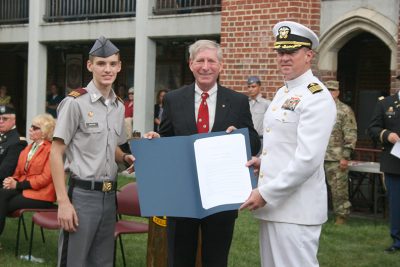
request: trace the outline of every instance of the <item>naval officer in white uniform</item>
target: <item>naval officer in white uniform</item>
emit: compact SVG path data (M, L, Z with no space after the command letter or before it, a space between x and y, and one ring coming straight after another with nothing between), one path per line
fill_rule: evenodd
M313 31L298 23L283 20L274 26L273 33L276 38L274 49L277 54L277 63L284 78L284 86L279 89L264 117L264 142L262 152L259 158L254 157L247 163L259 170L258 188L253 190L247 201L240 208L253 210L256 218L260 220L260 252L262 266L275 267L308 267L319 266L317 255L321 226L327 219L327 191L323 166L325 153L336 116L335 104L328 90L313 74L311 70L311 63L314 56L314 51L319 43L318 37Z

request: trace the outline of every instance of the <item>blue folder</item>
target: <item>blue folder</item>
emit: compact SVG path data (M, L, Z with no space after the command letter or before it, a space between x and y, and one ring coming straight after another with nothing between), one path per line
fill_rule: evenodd
M194 142L198 139L222 135L226 135L226 132L214 132L205 134L197 134L189 136L166 137L153 139L138 139L130 141L131 149L136 159L134 165L141 211L141 215L146 217L155 216L168 216L179 217L202 218L220 211L233 210L238 209L242 203L237 203L217 206L210 209L204 209L201 202L199 186L197 175L194 148ZM241 134L245 136L247 159L251 158L248 128L234 130L231 134ZM256 182L252 168L248 168L254 189Z

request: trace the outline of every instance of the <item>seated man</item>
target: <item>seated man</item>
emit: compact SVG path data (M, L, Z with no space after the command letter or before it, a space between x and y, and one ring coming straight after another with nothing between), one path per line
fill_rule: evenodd
M16 122L16 118L15 111L13 108L6 106L0 106L0 189L3 185L3 180L13 174L17 164L19 156L21 151L26 147L27 143L25 140L21 140L17 130L15 126Z

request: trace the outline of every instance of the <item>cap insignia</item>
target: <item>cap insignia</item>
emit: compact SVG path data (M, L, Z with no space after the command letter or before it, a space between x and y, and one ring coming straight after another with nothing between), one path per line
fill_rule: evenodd
M281 26L283 27L279 28L278 33L279 31L279 38L282 39L287 39L289 35L291 30L290 29L290 28L286 26Z

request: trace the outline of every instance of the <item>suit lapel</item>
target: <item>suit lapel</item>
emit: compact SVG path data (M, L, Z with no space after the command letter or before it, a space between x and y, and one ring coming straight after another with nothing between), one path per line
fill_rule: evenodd
M183 91L184 92L183 96L184 100L182 104L182 116L186 116L185 117L190 132L195 133L197 133L197 129L196 122L195 113L194 94L195 94L194 90L195 86L194 83L190 85L189 84L188 88Z
M213 126L212 131L215 131L215 129L220 128L223 123L223 122L227 120L225 119L229 112L230 106L230 102L225 90L219 85L218 85L216 106L215 117Z

